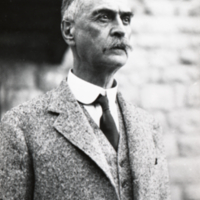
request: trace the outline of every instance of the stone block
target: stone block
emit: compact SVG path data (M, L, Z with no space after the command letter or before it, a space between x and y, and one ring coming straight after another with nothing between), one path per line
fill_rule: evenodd
M194 184L190 185L191 184L185 186L183 191L185 199L188 200L199 200L200 198L200 184Z
M124 86L120 86L119 88L123 95L126 100L137 106L141 106L140 104L140 100L139 89L136 87L131 87L127 85L128 86L122 85Z
M148 53L146 57L144 58L147 60L149 68L155 67L156 68L160 68L164 70L171 69L169 68L175 66L177 66L179 63L178 56L178 52L175 48L174 50L165 48L163 47L164 48L155 49L151 49L151 51L147 51Z
M165 134L163 137L163 138L165 149L166 154L169 159L171 159L177 157L179 154L177 142L177 139L175 135L171 134Z
M38 88L44 91L48 91L58 86L63 79L66 78L67 75L63 68L59 68L59 66L44 66L38 73Z
M171 1L164 0L154 1L144 0L145 6L145 10L146 14L150 15L159 16L173 16L175 12L176 7L175 6L173 2Z
M183 200L182 188L180 186L176 185L171 185L171 190L170 188L171 194L171 199L174 200Z
M186 92L186 88L184 84L176 84L174 85L175 97L175 102L176 108L182 108L186 106L186 97L187 93Z
M170 112L168 118L170 127L174 128L172 129L176 129L181 133L188 134L199 133L200 131L200 109L180 109Z
M179 32L191 34L199 34L200 32L200 26L196 25L199 24L200 24L200 18L198 17L183 17L185 18L181 17L181 19L179 16L177 23L177 27L179 31Z
M178 143L179 151L181 156L189 157L200 156L200 136L182 136L178 139Z
M135 46L138 47L148 49L158 49L162 48L176 50L181 50L184 48L190 48L188 47L197 48L195 49L199 48L200 42L200 37L197 35L193 35L189 37L188 36L187 34L183 34L179 33L180 34L173 34L175 33L164 35L166 34L161 34L157 33L153 34L147 34L143 33L145 34L140 34L135 37L133 43L132 41L134 48Z
M155 67L153 68L154 67L150 68L147 70L146 71L148 79L148 82L153 83L158 83L162 82L162 74L161 76L162 72L162 69L156 68Z
M200 16L200 7L198 4L198 7L194 7L189 10L189 15L192 16Z
M144 50L146 49L141 48L137 47L139 48L134 48L134 44L133 46L134 50L131 52L130 53L129 58L125 66L124 66L120 69L119 73L124 72L126 72L128 74L127 72L131 73L135 71L135 70L139 70L148 68L148 66L149 66L147 57L148 55L148 51Z
M188 40L187 38L188 42L187 40L188 43L188 47L190 48L193 48L199 50L200 42L200 38L199 34L193 34L192 36L191 34L189 38L187 35Z
M164 82L172 82L189 83L194 83L192 82L197 81L200 75L200 72L197 67L194 66L188 67L184 65L178 65L171 68L165 68L163 71L163 76L162 78Z
M152 84L156 83L160 83L161 79L161 70L156 68L152 68L150 69L142 70L138 70L133 73L129 74L128 77L129 75L130 84L132 84L134 86L142 86L148 83L152 83Z
M144 16L138 17L133 19L132 28L133 33L135 34L139 34L143 33L148 34L153 34L157 33L162 34L167 34L178 33L178 27L177 25L179 21L177 19L179 18L169 17L161 17L151 16L153 17L146 16L142 15Z
M8 91L7 97L7 101L8 105L7 110L11 109L11 108L16 106L22 103L38 96L42 94L43 93L39 90L33 89L28 90L30 89L23 89L19 90L12 90Z
M24 88L34 88L36 85L36 76L35 78L36 69L37 69L35 65L30 64L26 63L28 64L14 64L7 67L9 68L5 69L4 67L4 70L6 70L6 77L3 77L3 80L7 88L17 89Z
M198 51L197 53L195 49L185 49L181 51L180 58L180 62L186 65L193 65L198 64L200 60L199 55Z
M174 66L178 66L180 65L179 54L177 50L170 50L165 48L157 49L153 49L149 50L144 48L138 47L137 47L130 53L129 58L126 65L121 68L119 72L120 73L126 73L127 75L134 74L136 70L137 71L143 71L150 70L146 73L151 73L151 71L154 71L155 73L159 72L160 74L160 71L155 68L166 70L170 69L174 70Z
M150 48L152 49L159 48L163 46L165 46L165 40L164 42L165 38L162 35L158 34L151 35L145 34L140 34L139 36L138 34L136 38L135 36L135 39L133 43L133 47L137 46L141 48L146 48L146 49Z
M194 83L188 87L187 96L187 102L189 106L194 107L200 107L200 81L198 81Z
M119 83L127 88L130 84L131 89L133 87L138 87L146 83L147 83L148 79L147 74L145 71L146 70L135 70L133 69L132 71L128 71L127 69L126 73L118 73L120 74L116 75L116 79L117 79Z
M144 108L151 109L156 109L169 110L173 109L175 105L174 102L174 93L172 87L167 85L151 84L144 86L143 87L141 91L141 99L142 105Z
M200 4L198 0L195 0L191 1L177 1L176 12L176 14L180 16L180 15L183 16L200 16Z
M134 15L141 16L142 15L143 17L144 13L144 4L140 1L130 1L130 3L132 3L131 7L134 13Z
M143 16L137 16L139 17L133 19L132 28L133 33L136 34L164 34L162 35L171 34L183 33L194 34L199 34L200 32L200 27L196 25L200 23L200 18L198 17L187 17L189 16L184 17L174 16L164 17L150 16L152 17L141 15Z
M197 83L195 82L199 81L200 77L200 69L198 65L193 65L195 66L191 66L187 68L187 72L189 77L191 78L189 79L193 82L191 83Z
M178 158L169 160L168 165L169 163L169 166L170 180L172 184L198 184L200 181L200 157L193 157L191 158Z

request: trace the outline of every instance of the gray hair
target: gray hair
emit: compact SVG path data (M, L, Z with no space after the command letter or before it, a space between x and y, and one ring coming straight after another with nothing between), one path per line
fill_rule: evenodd
M77 13L80 7L80 1L78 0L62 0L61 14L62 20L63 21L70 20L74 20L75 16Z

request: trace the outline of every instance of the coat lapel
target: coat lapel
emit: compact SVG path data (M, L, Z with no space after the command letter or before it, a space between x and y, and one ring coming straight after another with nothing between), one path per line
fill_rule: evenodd
M133 106L127 104L120 93L118 93L118 100L122 114L124 119L125 127L127 135L129 152L129 157L132 174L133 180L133 186L134 200L142 200L147 199L149 182L152 175L154 163L155 163L155 150L154 143L152 138L152 134L147 131L146 127L147 125L141 119L137 109Z
M86 154L103 170L105 174L108 178L113 186L117 192L113 178L111 174L109 166L103 153L96 137L94 134L93 130L84 114L82 109L72 94L66 81L63 81L59 87L52 93L52 97L47 111L58 113L59 114L57 118L54 123L54 128L59 132L69 141L74 145L81 150Z

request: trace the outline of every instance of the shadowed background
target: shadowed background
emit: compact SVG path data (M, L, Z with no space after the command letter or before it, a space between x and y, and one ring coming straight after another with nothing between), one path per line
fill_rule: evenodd
M200 200L200 0L133 0L133 5L135 9L135 17L133 18L132 35L132 42L133 50L127 65L120 70L116 77L118 81L120 89L126 98L133 103L151 112L160 122L163 128L166 151L169 164L172 200ZM72 59L71 54L61 37L60 28L60 12L61 0L8 0L0 2L0 100L1 116L8 110L21 103L37 96L59 85L60 81L65 78L69 69L72 65Z

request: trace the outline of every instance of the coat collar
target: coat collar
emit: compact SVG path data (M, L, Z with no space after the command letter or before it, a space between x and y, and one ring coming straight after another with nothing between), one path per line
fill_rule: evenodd
M98 142L98 141L93 132L93 130L88 121L86 116L84 114L82 109L71 92L66 80L61 82L60 86L53 91L51 99L49 104L48 111L53 112L59 114L53 125L55 129L63 135L70 142L81 150L87 155L103 170L105 174L108 178L115 189L118 196L118 191L116 187L115 188L115 183L113 178L111 174L109 166Z

